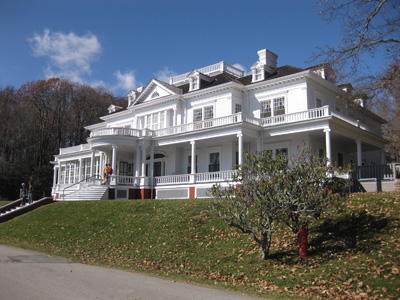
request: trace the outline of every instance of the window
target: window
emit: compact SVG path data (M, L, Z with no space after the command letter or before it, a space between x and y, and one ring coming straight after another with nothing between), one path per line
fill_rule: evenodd
M213 106L206 106L208 107L204 107L204 119L207 120L205 119L209 119L213 118Z
M197 90L199 88L199 84L198 83L199 79L200 78L197 77L193 78L192 87L191 91L192 90Z
M279 97L281 98L275 98L274 101L274 113L275 117L277 115L285 114L285 98L283 97Z
M262 77L262 73L263 69L261 68L257 68L255 71L255 81L258 81L263 79Z
M145 119L145 123L144 128L148 128L154 130L158 129L165 128L165 111L160 112L155 113L147 115L146 115Z
M133 163L130 163L122 161L120 162L119 171L119 175L126 176L133 176L134 174Z
M322 100L320 99L316 99L316 107L318 108L322 107Z
M157 91L152 94L151 98L154 98L159 97L159 93Z
M286 157L288 157L288 148L279 148L281 149L276 149L276 156L282 155Z
M202 108L198 109L194 109L193 114L193 120L196 121L201 121L202 119Z
M219 153L210 153L210 159L209 168L209 172L218 172L220 169L220 162Z
M241 104L235 104L235 113L239 113L242 112L242 108Z
M213 114L214 108L213 106L206 106L206 107L194 109L193 112L193 122L197 122L199 121L213 119L214 117L214 112ZM212 121L210 121L205 124L206 127L211 127L212 125ZM198 123L195 127L196 128L200 128L202 127L202 123Z
M268 100L260 101L261 108L261 112L260 117L263 118L280 115L285 114L285 97L279 97L277 98L270 99ZM273 106L272 108L272 104L273 102Z
M271 115L271 100L267 100L265 101L261 101L261 118L270 117Z

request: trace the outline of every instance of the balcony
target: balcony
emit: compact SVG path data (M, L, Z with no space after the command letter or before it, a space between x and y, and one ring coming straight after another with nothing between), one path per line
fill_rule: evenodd
M263 127L267 127L304 121L315 120L331 116L329 106L325 106L323 107L290 114L287 114L259 119L242 113L239 113L227 116L189 123L155 130L147 129L122 128L120 127L99 129L92 131L90 138L104 136L112 136L143 137L160 137L198 131L201 130L215 128L230 125L234 125L241 122Z

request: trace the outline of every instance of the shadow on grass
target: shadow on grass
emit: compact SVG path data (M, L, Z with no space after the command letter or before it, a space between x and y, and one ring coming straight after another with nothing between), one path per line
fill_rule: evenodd
M319 226L311 230L311 235L315 237L310 240L309 245L311 249L309 252L309 256L323 256L331 253L369 251L379 244L378 234L384 230L388 225L389 219L377 216L373 216L364 211L348 214L336 219L330 219L326 220Z
M310 228L308 257L319 260L325 260L330 259L330 255L334 253L336 254L346 252L365 252L369 251L380 244L379 238L379 234L388 227L389 219L377 216L373 216L364 211L360 212L344 215L338 218L328 219L318 226L311 229ZM272 253L269 258L289 265L299 263L298 252L298 247L290 247L290 248Z

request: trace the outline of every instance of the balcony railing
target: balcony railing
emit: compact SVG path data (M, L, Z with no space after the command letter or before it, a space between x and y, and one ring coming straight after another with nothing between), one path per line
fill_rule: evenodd
M324 106L324 107L308 110L306 111L289 114L285 114L261 119L261 123L263 127L277 125L279 124L296 122L309 120L322 118L330 115L329 106Z
M222 62L209 66L199 69L198 70L200 73L211 76L219 73L226 72L236 77L243 77L244 73L245 72L241 70L222 61ZM170 77L169 84L174 85L181 85L186 83L190 81L189 80L188 75L191 73L189 72L187 73L172 77Z
M118 127L115 127L111 128L105 128L92 131L91 136L91 137L106 136L123 136L140 137L143 135L141 130L129 128Z
M148 136L158 137L184 133L223 126L235 124L242 122L265 127L302 121L313 120L323 118L331 115L329 110L329 106L325 106L323 107L296 113L282 115L259 119L250 116L243 113L239 113L227 116L199 121L155 130L145 129L119 128L121 127L99 129L92 131L91 136L92 137L116 135L123 136L139 137Z

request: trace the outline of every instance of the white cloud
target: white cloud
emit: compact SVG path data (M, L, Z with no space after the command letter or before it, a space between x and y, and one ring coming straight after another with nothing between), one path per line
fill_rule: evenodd
M244 71L244 75L248 75L251 74L251 71L246 69L244 66L238 63L234 64L233 65L233 66L243 71Z
M43 56L49 58L50 62L50 66L45 71L45 76L49 77L54 76L62 77L72 81L83 81L82 76L86 74L91 74L91 64L98 56L101 52L101 46L96 36L90 33L83 36L78 36L74 33L65 34L58 32L51 33L47 28L42 35L36 33L33 38L28 39L29 42L33 51L33 56Z
M125 73L121 73L119 70L113 73L114 77L117 79L117 83L113 90L117 90L121 89L127 91L138 88L137 87L137 83L134 71L130 71Z
M158 72L154 74L156 78L157 79L164 82L169 83L169 78L178 75L177 73L171 70L170 71L168 67L164 67L164 69L159 71Z

